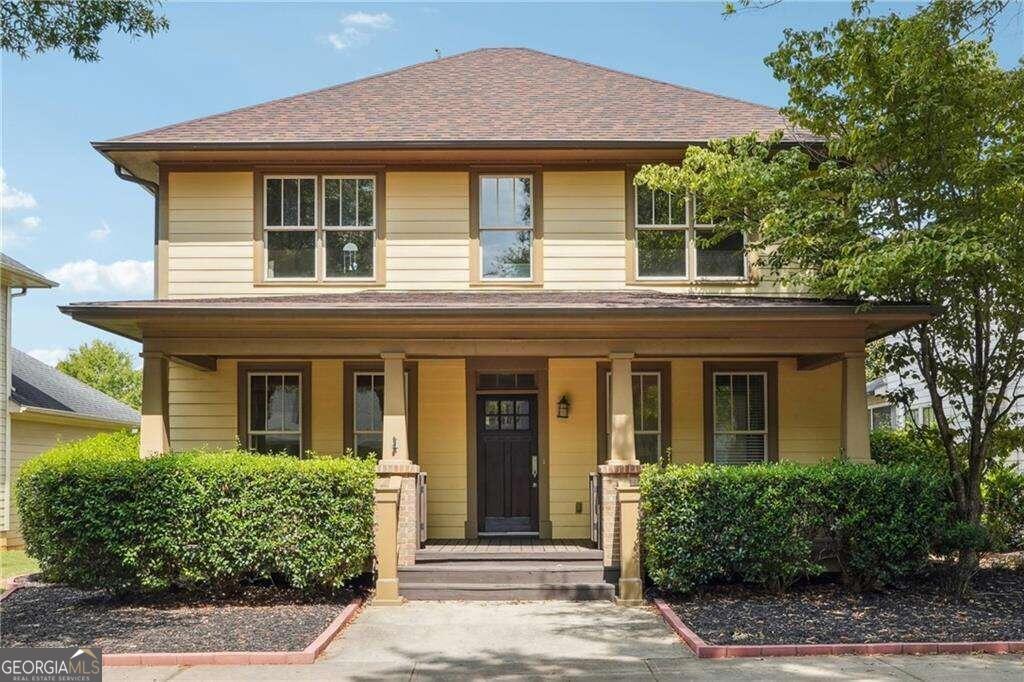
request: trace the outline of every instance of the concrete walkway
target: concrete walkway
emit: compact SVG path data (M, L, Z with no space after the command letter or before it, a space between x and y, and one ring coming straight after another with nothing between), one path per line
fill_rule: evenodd
M591 679L786 680L912 680L945 681L1024 680L1024 656L921 656L792 658L704 661L696 660L650 608L625 609L603 602L539 602L517 603L460 602L413 602L400 607L369 607L333 642L317 663L309 666L278 666L105 669L104 680L172 680L179 682L206 680L379 680L495 678L512 679L575 676Z

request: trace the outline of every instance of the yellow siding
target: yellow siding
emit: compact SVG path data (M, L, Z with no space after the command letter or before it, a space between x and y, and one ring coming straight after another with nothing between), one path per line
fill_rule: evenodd
M10 293L8 287L0 287L0 530L9 528L8 500L12 489L8 475L10 443L8 439L10 418L8 408L8 399L10 392L8 384L9 379L8 372L10 335L9 318Z
M780 459L809 463L836 457L841 447L842 411L842 372L840 363L809 371L797 371L795 359L783 359L778 362L779 396L779 447ZM703 376L702 361L686 359L672 361L673 461L680 463L700 463L704 462L703 431Z
M311 448L319 454L343 455L343 435L342 426L344 422L342 395L342 362L337 360L313 360L311 371L311 431Z
M237 439L237 361L221 359L215 372L205 372L170 363L169 368L168 408L170 427L170 447L175 451L199 448L217 449L234 447Z
M702 362L696 359L672 360L671 367L671 384L672 392L671 401L673 417L672 432L672 460L676 463L698 464L704 462L703 445L703 416Z
M466 288L469 278L469 175L464 172L393 172L386 175L387 287L398 289Z
M418 462L422 471L428 475L428 534L430 538L464 538L467 518L467 442L465 364L461 360L423 360L418 363Z
M253 293L253 174L248 172L222 172L218 173L169 173L168 178L168 296L173 297Z
M838 455L842 446L842 363L836 363L811 371L797 371L795 359L786 359L779 362L779 444L780 458L805 463L812 463L833 458Z
M583 288L619 288L625 285L625 171L600 171L596 172L547 172L543 174L544 278L546 288L578 289Z
M596 359L559 359L551 358L548 364L549 460L550 490L550 516L553 538L589 538L589 473L596 471L596 436ZM571 415L568 420L557 419L557 403L562 395L567 395L571 405ZM582 513L576 513L576 502L582 503Z
M92 436L98 433L118 430L123 427L100 428L93 426L79 426L24 419L15 417L11 421L11 468L13 473L12 482L16 479L22 465L30 459L51 449L59 443L75 441ZM7 547L16 547L22 544L20 532L20 520L16 504L12 498L9 530L3 533L1 539Z
M251 172L173 172L168 174L168 261L157 266L166 271L169 298L223 295L236 296L272 293L351 292L360 288L325 284L313 287L280 285L260 286L254 285L254 180ZM386 233L385 287L392 289L469 289L469 172L404 171L387 173L385 189ZM625 171L545 171L543 179L543 287L551 289L619 289L626 286L625 224L626 210ZM662 286L647 284L650 288L709 293L760 294L780 290L767 282L747 287L708 283L698 285Z

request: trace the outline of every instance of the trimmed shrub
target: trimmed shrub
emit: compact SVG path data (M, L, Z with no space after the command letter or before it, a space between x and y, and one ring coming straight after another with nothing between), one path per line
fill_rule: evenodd
M250 582L270 580L305 590L336 589L365 570L373 551L374 461L347 458L302 460L283 456L261 456L237 451L176 453L144 460L138 457L138 437L123 433L101 435L57 447L24 465L15 489L28 553L37 559L47 577L78 587L108 589L115 592L158 591L174 588L201 591L230 591Z
M641 528L645 567L652 582L661 589L685 592L713 582L739 580L774 590L784 589L797 580L820 573L822 559L836 558L845 581L856 589L901 581L922 567L948 513L942 478L934 472L910 466L884 467L837 462L817 465L773 464L742 467L696 466L645 467L641 477Z
M987 473L983 486L983 496L985 503L983 523L987 531L991 549L998 551L1012 551L1024 549L1024 473L1008 467L993 468Z
M945 471L947 466L945 454L933 429L898 429L884 428L870 431L870 452L872 460L879 464L887 465L898 464L909 464Z

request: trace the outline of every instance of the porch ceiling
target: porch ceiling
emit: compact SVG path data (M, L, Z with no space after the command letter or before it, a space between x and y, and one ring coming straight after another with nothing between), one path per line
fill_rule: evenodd
M728 340L742 344L744 340L792 340L802 353L842 351L839 345L805 343L823 339L868 341L932 318L936 311L930 306L914 304L865 305L858 301L748 296L704 296L638 290L632 291L538 291L436 292L369 291L334 294L71 303L59 309L76 320L134 340L167 339L258 339L363 340L609 340L630 339L666 342L685 339Z

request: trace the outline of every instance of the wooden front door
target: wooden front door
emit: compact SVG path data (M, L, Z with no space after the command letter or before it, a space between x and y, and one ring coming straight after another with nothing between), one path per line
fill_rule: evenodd
M478 396L477 410L479 505L479 526L482 532L501 533L534 532L538 530L538 492L537 399L532 395Z

